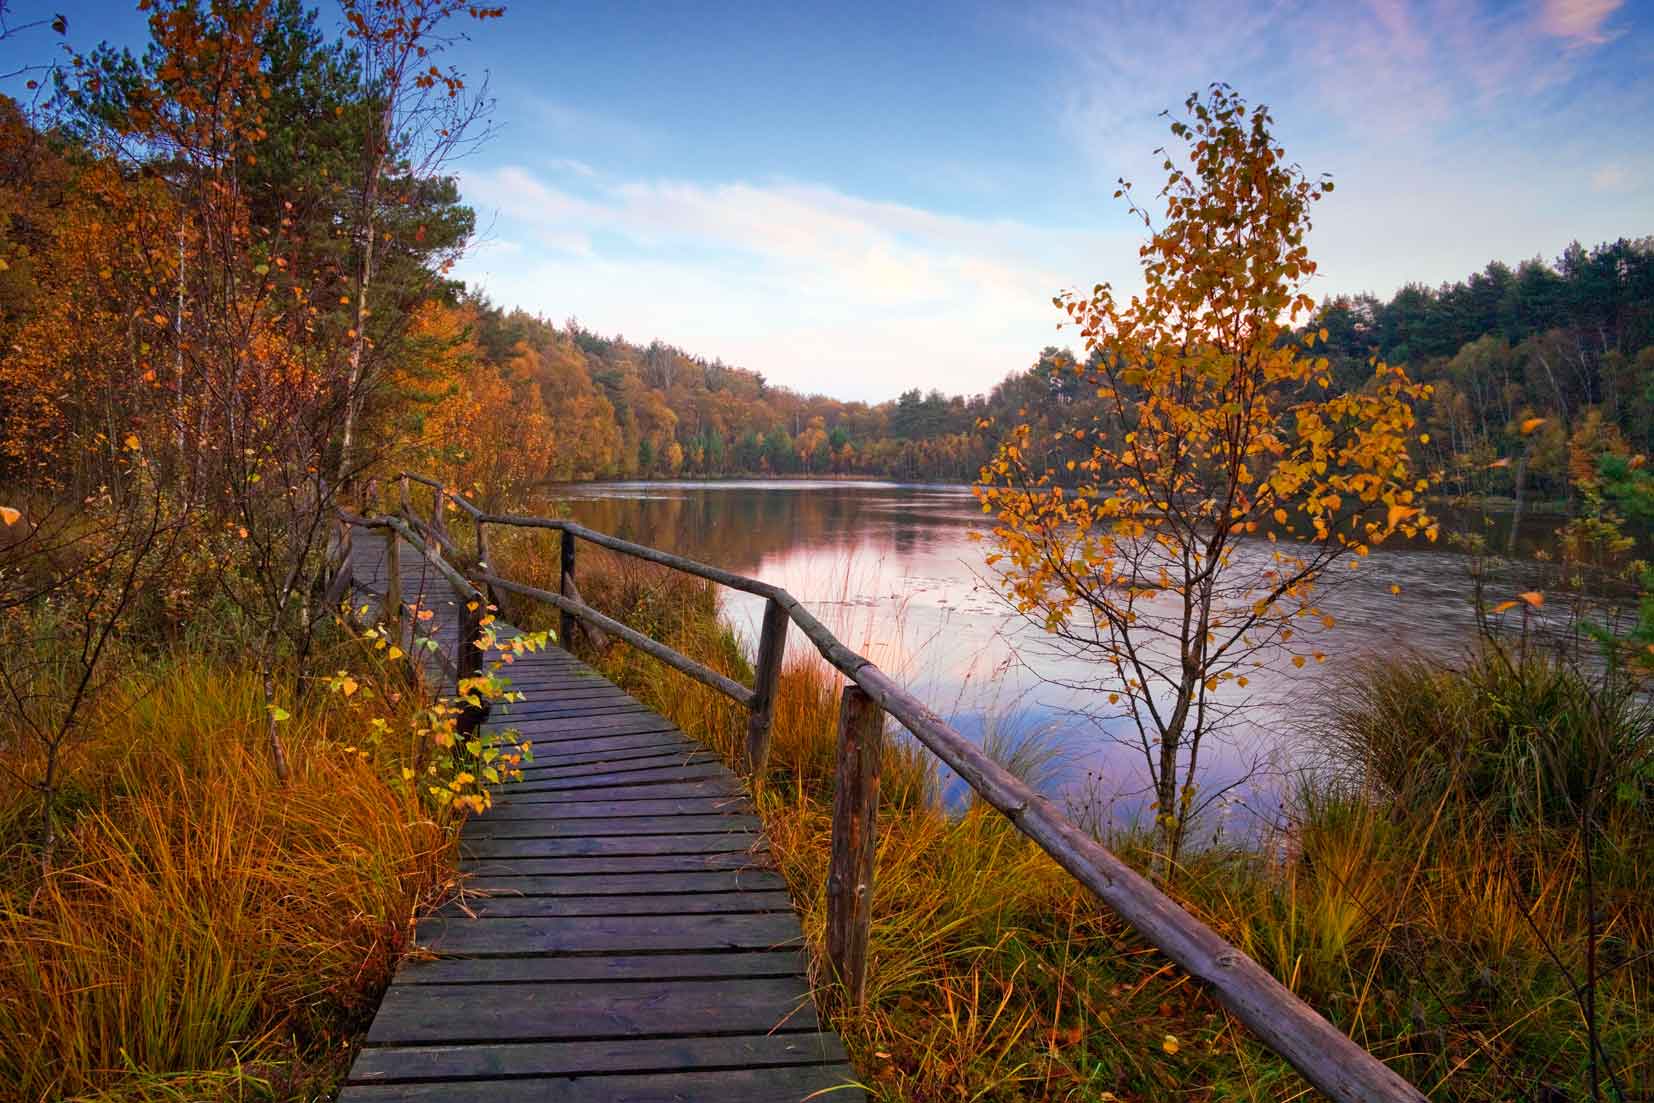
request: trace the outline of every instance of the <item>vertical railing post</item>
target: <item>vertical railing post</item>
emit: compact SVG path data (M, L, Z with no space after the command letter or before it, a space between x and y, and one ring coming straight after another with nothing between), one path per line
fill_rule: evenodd
M386 583L383 608L381 614L387 625L394 629L396 642L401 643L403 618L400 560L400 539L398 533L387 525L384 530L386 541Z
M457 655L455 659L456 691L462 700L467 696L460 688L467 679L480 677L483 665L483 653L479 645L483 632L483 621L488 613L481 595L467 598L461 613L461 621ZM485 698L480 705L463 704L457 724L462 739L468 739L487 718L490 709Z
M884 720L883 711L863 689L853 684L844 687L840 708L830 860L827 888L827 953L833 972L846 987L849 1004L857 1010L865 1006L868 943L870 930L880 766Z
M336 567L335 573L324 596L325 603L330 612L337 613L341 604L348 597L353 579L353 526L340 517L338 537L335 549Z
M576 556L575 549L575 538L572 533L562 529L560 533L560 560L559 593L566 598L572 598L572 592L574 588ZM565 650L572 651L572 635L575 619L572 614L564 610L560 616L560 644Z
M400 497L403 514L411 519L414 515L411 502L411 479L406 473L400 477Z
M783 662L788 629L790 622L785 609L773 597L766 602L757 656L753 702L750 707L745 746L745 772L756 784L762 780L769 753L776 693Z
M445 520L445 488L436 486L433 490L433 503L432 528L438 533L444 536L448 535Z

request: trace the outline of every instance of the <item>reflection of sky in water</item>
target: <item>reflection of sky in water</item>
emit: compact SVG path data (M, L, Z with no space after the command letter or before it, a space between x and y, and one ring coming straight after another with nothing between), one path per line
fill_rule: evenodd
M553 492L582 524L782 585L802 601L847 645L872 659L974 739L993 726L1012 741L1044 729L1060 748L1054 788L1074 802L1100 803L1125 818L1142 812L1133 795L1146 784L1143 752L1128 721L1087 715L1103 705L1106 672L1098 665L1057 651L1049 635L1013 616L984 583L986 546L968 535L988 526L969 488L873 483L746 480L708 483L587 484ZM1282 653L1251 678L1246 690L1225 686L1220 699L1249 706L1229 730L1216 734L1202 750L1202 784L1207 793L1241 782L1228 796L1241 806L1269 812L1284 769L1305 757L1303 717L1310 700L1339 665L1373 653L1409 648L1447 656L1461 651L1473 634L1465 558L1440 546L1383 547L1316 597L1318 606L1337 620L1330 630L1316 623L1300 632L1309 648L1326 652L1328 662L1299 672ZM747 594L725 591L725 609L749 640L755 637L762 601ZM791 647L808 646L795 633Z

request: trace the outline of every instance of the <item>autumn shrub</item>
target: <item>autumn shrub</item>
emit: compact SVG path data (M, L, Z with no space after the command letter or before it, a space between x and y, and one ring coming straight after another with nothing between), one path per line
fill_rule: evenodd
M441 891L451 871L451 829L396 779L394 764L356 751L362 716L343 708L338 695L311 694L289 723L292 775L285 787L273 784L263 746L259 686L243 666L179 655L134 675L132 697L103 702L65 761L64 840L57 865L44 876L26 859L34 821L16 790L0 806L0 842L8 856L0 896L0 1080L26 1101L82 1096L99 1100L309 1098L328 1092L408 940L415 908Z

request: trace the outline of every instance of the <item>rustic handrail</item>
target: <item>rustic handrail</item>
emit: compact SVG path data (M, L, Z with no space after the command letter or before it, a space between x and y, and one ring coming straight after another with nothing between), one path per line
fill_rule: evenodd
M405 476L435 489L438 509L445 494L477 527L481 583L550 604L565 614L596 624L753 709L755 723L762 708L764 730L749 729L748 769L757 780L767 752L769 715L788 622L797 626L825 660L858 688L847 689L841 710L829 910L829 948L832 965L858 1004L864 987L878 781L876 730L881 710L895 717L916 739L1149 942L1210 989L1219 1001L1261 1040L1329 1098L1350 1103L1423 1103L1423 1093L1345 1035L1271 975L1067 818L1053 804L963 736L869 660L846 647L785 589L686 558L591 530L570 520L485 513L433 478ZM512 582L487 568L485 524L558 530L567 543L575 538L767 599L756 689L750 690L574 599ZM564 550L565 592L573 556ZM411 534L399 521L383 522ZM427 545L426 557L440 560Z

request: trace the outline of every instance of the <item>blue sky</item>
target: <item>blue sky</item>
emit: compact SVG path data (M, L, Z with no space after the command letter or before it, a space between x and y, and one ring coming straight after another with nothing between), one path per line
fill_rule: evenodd
M452 58L470 74L487 69L498 103L499 137L458 169L485 232L459 272L499 301L644 341L655 337L764 372L772 381L844 397L882 399L911 386L978 393L1058 340L1052 293L1102 280L1133 288L1140 229L1110 197L1117 175L1153 188L1165 123L1156 114L1217 78L1273 109L1287 151L1311 172L1331 171L1339 187L1320 208L1311 249L1322 265L1315 292L1392 291L1404 281L1456 279L1492 260L1556 255L1568 242L1654 234L1654 5L1638 0L1235 2L980 4L511 4L504 20L482 24ZM37 10L68 12L73 41L138 40L143 23L128 4L44 3ZM27 17L31 4L13 3L11 21ZM0 44L0 71L19 48Z

